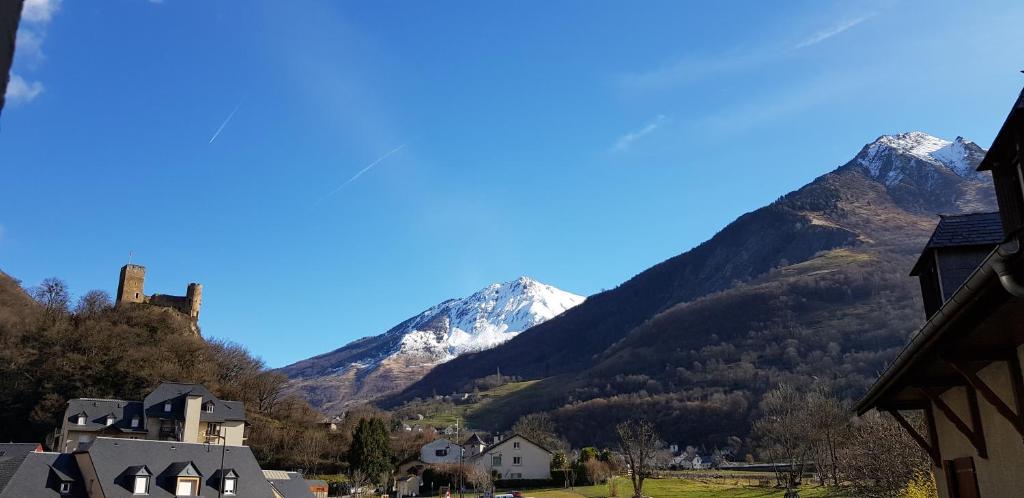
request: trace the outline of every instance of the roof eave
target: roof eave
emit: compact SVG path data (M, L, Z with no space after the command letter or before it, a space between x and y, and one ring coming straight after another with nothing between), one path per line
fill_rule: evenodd
M998 253L995 247L978 267L953 295L929 319L881 376L855 406L856 414L861 415L877 407L878 400L899 377L911 366L920 351L933 344L943 334L951 320L963 311L967 303L972 302L981 288L999 280L988 262Z

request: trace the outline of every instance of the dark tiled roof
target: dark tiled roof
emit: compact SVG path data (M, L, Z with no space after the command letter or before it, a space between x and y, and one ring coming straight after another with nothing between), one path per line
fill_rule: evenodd
M993 247L1003 241L1004 237L1000 214L996 212L990 213L974 213L958 215L940 215L940 220L932 235L910 273L912 277L920 274L927 255L934 249L954 247L971 247L988 246Z
M47 453L27 453L14 475L0 494L2 498L52 498L60 497L83 498L87 496L77 464L72 454ZM60 482L71 482L71 493L67 495L60 495Z
M10 480L28 454L42 448L36 443L7 443L5 444L0 444L0 491L3 491L6 485Z
M310 489L310 482L303 478L301 474L297 472L287 472L288 479L268 479L272 486L285 498L316 498Z
M69 400L65 415L70 430L95 432L110 428L122 432L137 432L142 433L146 432L142 403L137 401L128 401L109 399L78 398ZM85 425L77 425L78 414L86 414ZM131 427L131 421L134 416L139 416L139 425L136 429ZM107 416L112 414L115 420L113 426L107 426L106 422Z
M940 220L925 249L943 247L979 245L994 245L1003 241L1004 235L1001 219L998 212L990 213L975 213L959 215L946 215L940 216Z
M201 476L200 496L216 496L219 485L218 472L221 467L221 446L192 443L120 439L99 437L85 449L75 453L76 456L84 453L91 460L104 494L107 498L132 497L131 480L127 474L128 469L144 464L154 475L150 488L150 497L174 497L174 481L169 474L169 468L180 471L182 462L192 463ZM238 476L237 485L237 496L259 498L273 498L273 493L250 449L243 446L227 446L225 456L224 467L232 469Z
M472 445L484 445L486 446L485 442L481 439L477 433L473 433L464 443L465 446Z
M202 405L203 409L200 413L200 420L206 422L246 421L244 403L235 401L226 401L218 399L203 386L198 384L172 383L166 382L161 384L143 400L145 413L150 417L165 419L183 420L185 403L187 395L197 395L202 397ZM213 403L214 408L213 413L206 413L205 406L209 403ZM164 411L164 404L171 401L172 409L169 413Z

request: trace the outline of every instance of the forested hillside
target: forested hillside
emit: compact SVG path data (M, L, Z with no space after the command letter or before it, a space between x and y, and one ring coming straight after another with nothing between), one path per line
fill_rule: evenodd
M391 403L435 393L463 390L498 366L503 373L542 380L473 412L473 426L504 428L524 414L549 410L561 430L573 443L611 441L614 422L639 413L657 421L660 434L678 442L724 445L728 437L746 437L761 394L783 380L795 383L825 382L840 395L851 399L863 392L923 320L916 282L906 274L941 214L996 209L989 178L973 171L984 151L969 141L945 142L918 132L882 138L864 147L852 161L761 209L745 214L702 245L647 270L613 290L594 296L564 315L527 331L503 346L442 365Z
M90 291L72 306L65 284L56 279L48 279L27 293L15 279L0 271L0 407L0 441L44 442L60 427L68 398L86 397L140 400L161 381L202 383L221 398L245 402L252 431L248 442L262 463L270 468L338 468L349 443L342 436L328 434L318 423L322 417L299 398L284 396L285 376L268 370L241 346L198 337L190 331L188 317L169 309L134 304L115 309L105 291Z

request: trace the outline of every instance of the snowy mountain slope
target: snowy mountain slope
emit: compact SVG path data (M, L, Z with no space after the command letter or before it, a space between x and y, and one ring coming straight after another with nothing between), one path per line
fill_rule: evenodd
M865 147L855 160L867 169L871 177L889 186L896 184L908 176L934 170L923 170L915 162L920 161L945 168L949 172L965 179L976 179L980 174L973 169L984 156L984 150L974 142L958 137L952 142L917 131L883 136Z
M974 171L985 151L963 138L948 142L919 131L879 137L861 148L851 160L768 205L742 215L704 243L649 268L610 290L594 295L572 311L533 328L500 346L442 364L400 394L380 401L385 406L397 406L410 399L460 389L500 367L501 373L528 379L546 379L476 413L480 427L503 428L521 415L618 391L607 386L623 385L614 372L625 375L630 368L655 370L643 374L661 380L660 389L684 389L691 382L685 377L673 377L672 372L699 360L706 367L703 348L732 347L733 342L716 340L715 325L744 317L740 315L707 315L701 324L712 330L694 346L687 344L687 327L666 326L658 341L629 341L630 347L610 361L598 378L590 370L617 344L624 344L633 331L675 306L699 301L759 278L783 278L782 268L807 263L830 254L850 254L884 263L857 270L870 289L895 274L902 293L895 309L916 310L913 283L904 282L902 262L916 257L938 219L936 215L992 210L996 204L989 174ZM785 167L787 158L764 154L765 168ZM809 320L795 329L827 333L831 329ZM688 361L661 361L660 356L676 353L698 356ZM787 302L787 295L758 294L766 303ZM877 364L861 364L858 372L873 375ZM637 382L646 397L660 388ZM856 345L857 350L887 347L877 342ZM841 263L820 274L822 278L853 260L838 259ZM565 381L568 377L586 385L577 392ZM885 338L893 342L905 341L905 330ZM788 315L769 315L765 320L796 320ZM809 310L797 310L792 317L810 318ZM759 356L761 352L736 349L737 353ZM719 374L731 380L731 366ZM886 313L875 311L864 316L881 316ZM806 338L798 336L795 343L806 344ZM585 429L607 432L607 427ZM879 297L868 291L866 299ZM848 309L859 310L859 301Z
M513 281L493 284L465 298L444 301L404 321L381 335L360 339L334 351L292 364L280 370L292 379L292 388L318 407L330 411L397 391L419 378L435 366L467 352L485 350L507 341L526 329L544 322L583 302L584 298L526 277L521 277Z

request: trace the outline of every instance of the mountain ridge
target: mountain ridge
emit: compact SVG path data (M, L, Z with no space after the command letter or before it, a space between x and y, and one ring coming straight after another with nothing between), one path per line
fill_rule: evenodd
M729 333L742 334L744 310L729 308L735 301L753 302L750 315L767 334L789 342L788 332L775 329L780 320L795 330L815 329L830 321L871 310L902 316L911 324L920 307L913 284L905 275L939 215L992 209L996 200L987 174L973 171L985 151L968 139L944 140L919 132L882 136L863 147L851 160L763 207L741 215L704 243L643 271L614 289L592 296L583 304L492 349L466 355L439 366L398 395L382 399L382 406L395 406L407 400L464 389L497 365L503 373L529 379L545 379L476 414L475 426L495 428L508 426L519 415L536 411L566 412L574 406L612 406L619 396L650 395L658 390L675 404L675 393L692 391L685 378L669 372L677 361L701 361L701 354L675 353L684 343L711 347L716 322L736 328ZM906 339L907 330L881 323L879 332L861 330L854 321L827 325L852 335L832 338L844 356L832 360L849 367L850 380L843 391L852 396ZM849 285L850 292L835 290L834 301L822 302L821 307L832 311L831 319L789 302L790 294L806 301L820 298L806 289L837 282ZM734 401L748 413L764 380L730 391L712 379L703 379L724 396L740 391L748 393ZM798 369L797 364L781 367L773 349L768 348L758 354L773 360L753 365L777 377ZM662 386L640 389L621 386L622 378L633 374ZM738 334L734 341L751 343L751 349L766 345ZM702 334L680 342L685 329L702 330ZM823 267L807 273L793 272L793 268ZM587 421L608 420L595 412ZM579 431L598 431L608 427L590 426ZM872 277L866 282L851 271ZM691 320L694 313L703 314L703 320ZM813 354L796 346L797 354ZM876 323L869 315L861 323ZM738 420L730 431L744 425ZM755 311L775 310L779 315ZM738 355L728 360L742 363Z
M445 300L401 322L382 334L361 338L332 351L278 369L290 378L293 391L301 394L316 406L327 411L337 411L349 405L368 401L400 389L437 365L466 353L486 349L507 341L522 331L549 319L581 303L585 298L523 276L508 282L491 284L465 298Z

